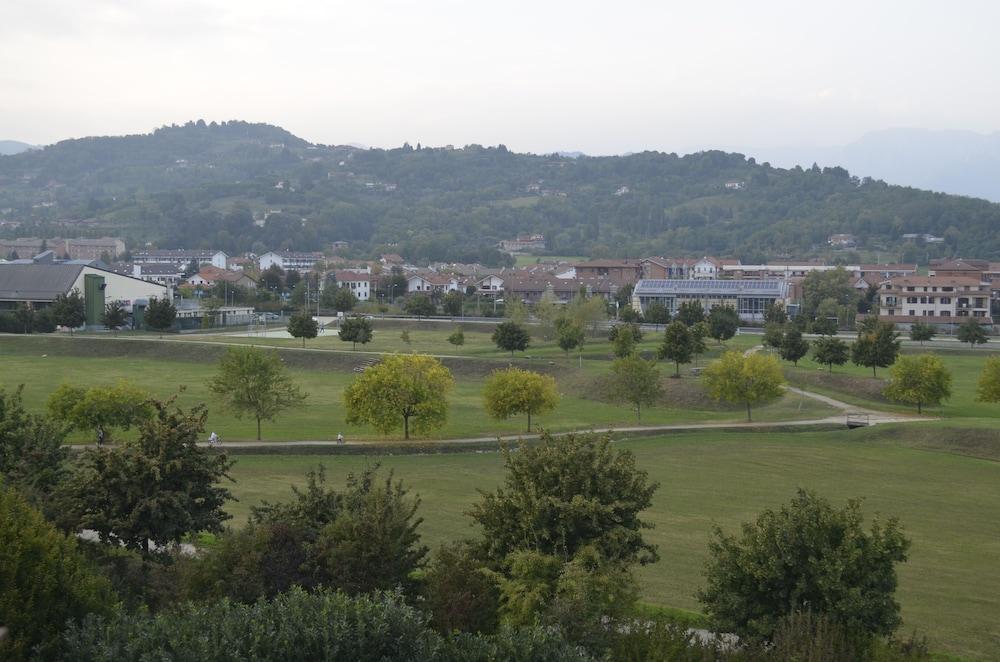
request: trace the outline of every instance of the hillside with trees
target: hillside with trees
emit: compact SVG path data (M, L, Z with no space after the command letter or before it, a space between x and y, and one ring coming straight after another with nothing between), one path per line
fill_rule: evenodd
M236 121L207 123L200 121L156 129L152 134L67 140L41 149L0 158L0 220L19 221L21 226L0 229L7 236L120 234L134 246L148 242L161 247L216 247L232 253L273 249L320 250L337 240L350 242L349 254L368 257L388 246L413 261L450 260L499 264L508 259L494 248L499 240L526 233L544 233L549 254L621 257L655 254L714 254L754 261L819 254L832 233L854 233L863 249L920 261L939 256L1000 258L1000 205L977 199L927 192L854 175L841 167L779 169L740 154L711 151L682 156L657 152L603 157L515 154L502 145L431 148L407 145L391 150L311 144L278 127ZM904 233L940 235L945 243L926 245L901 240Z

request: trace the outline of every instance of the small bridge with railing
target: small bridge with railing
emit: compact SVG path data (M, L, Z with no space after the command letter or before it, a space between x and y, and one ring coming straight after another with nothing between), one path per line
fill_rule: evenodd
M871 425L870 418L870 414L862 412L846 412L846 426L850 429L863 427L867 427Z

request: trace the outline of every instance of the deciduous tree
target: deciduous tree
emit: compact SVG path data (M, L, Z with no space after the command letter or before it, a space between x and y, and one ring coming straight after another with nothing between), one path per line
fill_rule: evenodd
M0 612L0 622L9 629L8 636L0 642L0 658L7 660L52 659L59 646L59 639L68 621L81 620L89 614L103 615L112 613L115 597L107 581L92 570L79 548L75 537L62 534L20 495L8 487L0 485Z
M932 340L936 334L934 327L921 321L916 321L911 324L909 335L911 340L920 342L921 346L926 341Z
M614 399L632 404L635 408L638 422L641 422L641 407L646 406L653 406L659 401L663 394L659 370L654 361L647 361L634 354L630 354L613 362L611 368L611 375L608 381L608 389Z
M780 365L774 357L758 353L746 355L735 351L725 353L720 359L706 368L704 374L706 389L711 396L718 400L746 404L747 420L751 421L751 406L781 397L784 380Z
M404 311L408 314L419 318L424 317L428 317L436 313L436 306L426 295L409 295L404 304Z
M100 441L100 431L110 434L112 428L128 429L149 418L153 413L150 393L122 379L116 386L96 386L88 388L63 384L50 394L48 401L48 411L54 418L67 424L71 429L88 430L94 431Z
M177 312L172 302L167 298L160 298L154 297L150 299L145 311L145 323L149 329L159 332L162 338L162 332L172 327L176 319Z
M647 323L651 323L655 325L668 324L670 321L670 312L662 303L654 302L648 305L645 310L644 317Z
M442 299L442 309L445 314L454 317L459 316L463 313L464 300L464 296L460 293L456 291L452 291L447 293Z
M710 548L706 587L698 596L717 629L750 638L770 638L782 617L799 611L830 616L857 635L889 635L900 625L899 606L894 595L897 584L895 565L905 561L909 543L895 517L883 522L876 518L868 532L864 530L860 500L851 500L840 510L810 491L800 490L792 502L776 511L766 510L753 522L743 524L740 537L725 534L717 527Z
M716 306L712 308L706 320L709 328L709 336L721 343L733 337L738 329L740 320L736 310L731 306Z
M502 323L497 326L492 335L492 340L500 350L510 351L512 356L515 351L523 351L529 347L530 341L530 336L527 330L522 326L512 321Z
M180 542L184 536L204 531L218 533L223 530L222 522L232 517L224 511L225 502L233 497L227 489L217 485L227 475L232 463L226 456L196 446L208 413L201 404L187 412L153 400L154 415L140 424L138 440L125 442L115 448L87 449L76 467L68 489L73 517L79 527L95 530L103 542L121 545L128 549L142 552L146 559L163 550L166 545Z
M849 358L850 354L849 346L843 341L835 337L828 336L815 339L813 342L813 354L815 362L828 366L830 373L834 365L842 365L846 363Z
M554 409L559 400L557 384L554 377L512 367L494 371L486 380L483 393L485 409L490 416L498 420L504 420L519 414L527 414L527 431L531 431L531 417Z
M703 308L700 301L694 300L682 302L678 308L675 316L675 320L680 322L689 327L704 321L705 315Z
M435 358L424 355L391 355L383 358L380 362L364 371L344 392L344 401L348 413L347 422L371 425L384 435L402 427L405 439L409 439L410 430L419 433L425 433L442 427L447 421L447 395L453 385L452 374Z
M876 367L888 367L894 363L900 350L901 344L899 337L892 322L882 322L873 317L869 317L859 326L858 337L851 347L852 362L860 366L871 367L876 377Z
M358 299L351 290L345 287L336 287L332 299L332 307L339 312L348 312L354 309L358 302Z
M883 391L885 396L892 400L908 404L916 404L918 413L922 413L922 405L935 406L950 397L952 377L939 357L931 354L904 355L892 366L888 383Z
M121 301L113 301L107 303L101 317L101 323L105 328L115 332L126 324L127 314L124 305Z
M556 341L559 347L568 355L569 351L580 348L581 350L585 339L585 332L581 322L567 318L560 318L556 324Z
M356 350L357 343L364 345L371 341L373 334L372 322L366 318L360 317L351 317L343 320L340 325L339 334L340 340L346 342L352 342L352 349Z
M465 339L464 332L460 327L448 336L448 342L457 348L463 346L465 343Z
M988 337L984 328L976 319L970 317L958 327L956 334L957 339L961 342L969 344L971 349L974 349L977 344L984 344L988 341Z
M67 294L61 294L56 297L52 304L52 311L53 320L57 325L69 328L71 331L84 325L86 319L84 298L77 289L74 289Z
M680 365L688 363L693 359L695 341L688 326L678 319L666 326L664 337L658 350L658 357L675 362L675 377L680 377Z
M305 340L317 337L319 328L318 322L306 311L301 311L290 316L287 328L288 333L294 338L301 338L303 349L305 346Z
M612 327L611 336L613 353L616 357L621 358L633 354L636 349L636 340L633 329L631 324L622 324Z
M785 333L780 349L780 354L782 359L793 362L797 367L797 362L808 353L810 345L808 340L804 339L801 332L795 329L791 329Z
M220 361L218 374L209 382L209 388L238 419L248 415L257 421L257 440L261 440L261 420L272 421L282 412L301 405L307 397L292 381L277 351L266 351L253 347L233 347L229 348Z
M502 564L513 551L535 551L568 561L585 547L592 545L604 559L645 564L658 561L656 546L645 540L641 532L652 527L640 518L641 512L649 508L658 484L649 481L647 472L637 468L635 456L628 450L613 450L608 435L569 434L556 438L544 433L539 444L503 449L505 472L503 486L489 493L483 491L481 501L468 513L483 528L483 541L490 559Z
M989 402L993 403L1000 402L1000 356L993 355L986 359L977 386L977 400L981 402Z

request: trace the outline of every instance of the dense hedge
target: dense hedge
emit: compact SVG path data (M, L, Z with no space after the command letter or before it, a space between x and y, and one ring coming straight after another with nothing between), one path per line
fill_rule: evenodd
M426 615L403 602L400 593L379 593L350 597L342 593L322 592L309 593L297 588L273 598L248 605L226 601L202 605L189 604L178 609L161 612L155 615L121 613L111 618L92 617L66 631L63 660L104 662L171 660L175 662L204 662L238 660L274 661L294 659L321 661L408 660L461 661L498 660L556 662L588 659L585 653L565 642L555 630L536 628L503 631L491 636L464 634L444 638L429 628Z

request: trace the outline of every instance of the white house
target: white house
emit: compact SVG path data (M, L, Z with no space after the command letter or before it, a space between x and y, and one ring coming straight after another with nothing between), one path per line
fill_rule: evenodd
M491 274L473 282L476 289L477 294L492 296L502 296L504 288L504 279L497 275Z
M455 291L459 290L459 283L456 278L439 274L413 274L407 280L407 293L439 293Z
M696 261L691 270L690 277L696 279L716 279L719 271L719 265L714 259L706 257Z
M221 251L194 249L153 249L155 250L136 251L132 256L132 263L137 264L163 264L167 263L185 267L193 260L198 264L209 264L220 269L226 269L229 257L225 252Z
M369 301L371 297L371 274L367 272L361 272L349 270L336 270L334 274L337 286L350 290L359 301Z

